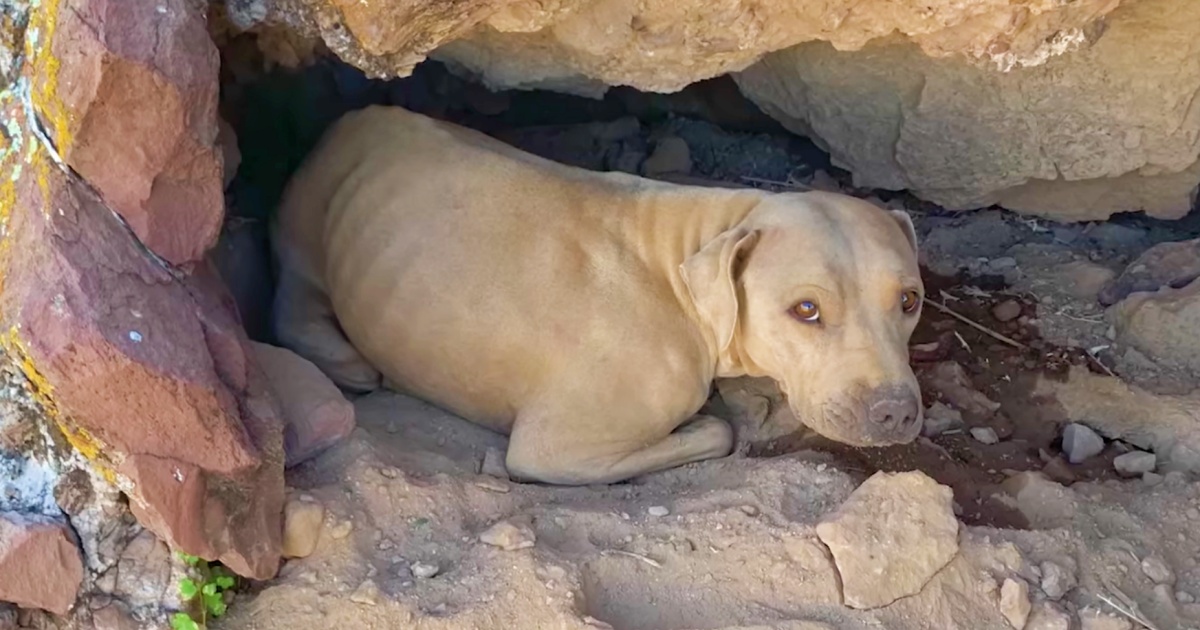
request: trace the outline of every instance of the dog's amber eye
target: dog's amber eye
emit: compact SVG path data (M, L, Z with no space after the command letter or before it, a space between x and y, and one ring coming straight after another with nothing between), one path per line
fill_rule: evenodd
M921 303L921 295L915 290L910 289L902 292L900 301L903 312L908 313L913 313L918 309Z
M816 303L810 300L803 300L795 305L792 309L793 316L803 322L810 323L815 323L819 321L820 317L820 313L819 308Z

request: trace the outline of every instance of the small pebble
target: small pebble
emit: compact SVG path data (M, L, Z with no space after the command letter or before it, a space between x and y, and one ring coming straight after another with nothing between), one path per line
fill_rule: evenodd
M372 606L377 605L380 593L378 587L373 581L368 579L361 583L349 597L350 601L360 604Z
M390 467L383 467L379 469L379 473L384 477L388 479L394 479L398 477L399 473L398 469L388 466Z
M951 408L937 400L925 411L921 434L926 437L936 437L950 430L962 427L964 423L961 412Z
M338 540L346 538L350 534L353 529L353 522L346 520L332 527L329 531L331 538Z
M481 468L480 472L485 475L508 480L510 476L507 470L505 460L505 455L499 448L488 448L485 453L481 464Z
M533 547L536 542L536 537L533 531L528 527L523 525L519 526L505 520L496 523L479 535L480 542L499 548L505 551L514 551Z
M1008 322L1020 316L1021 312L1021 304L1015 300L1009 299L995 305L992 309L992 314L999 322Z
M1179 603L1188 604L1195 602L1195 597L1189 593L1181 590L1175 592L1175 598Z
M1115 457L1113 462L1114 468L1120 475L1127 477L1136 477L1153 471L1156 465L1156 457L1154 453L1139 451L1131 451Z
M1029 586L1025 581L1019 578L1006 578L1001 588L999 609L1004 616L1015 629L1022 630L1026 625L1031 609L1031 605L1029 597Z
M1163 482L1163 476L1159 474L1151 472L1147 472L1142 475L1142 482L1149 486L1155 486Z
M751 505L742 505L739 509L745 514L752 517L756 516L760 513L759 509L755 506Z
M410 571L415 578L426 579L434 577L439 573L440 569L437 565L420 562L413 562L410 566Z
M999 438L996 433L995 430L989 427L976 427L969 430L973 438L981 443L991 445L999 442Z
M1161 584L1168 583L1174 580L1174 575L1172 571L1161 558L1154 556L1148 556L1141 561L1141 569L1145 575L1155 582Z
M1040 570L1042 574L1040 586L1045 595L1053 600L1059 600L1076 585L1076 580L1073 574L1057 563L1047 561L1040 564Z
M1192 520L1200 520L1200 509L1194 507L1186 509L1186 513L1187 517Z
M1063 450L1072 464L1078 464L1100 453L1104 447L1104 441L1095 431L1085 425L1074 423L1067 425L1063 432L1062 441Z
M647 509L647 513L651 516L656 517L664 517L670 514L668 509L664 506L652 506Z

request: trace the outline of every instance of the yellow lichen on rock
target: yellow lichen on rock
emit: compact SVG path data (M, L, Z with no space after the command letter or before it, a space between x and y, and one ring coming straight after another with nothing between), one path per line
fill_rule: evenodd
M37 368L29 352L20 338L19 329L15 325L0 337L0 345L9 356L13 358L30 385L30 394L42 409L46 417L52 422L72 448L95 466L96 470L110 483L117 484L117 478L111 463L107 461L106 450L104 444L84 428L71 426L60 410L53 396L53 386L49 381Z
M49 128L58 151L64 154L70 144L71 136L70 115L58 96L58 77L62 62L53 55L53 43L59 16L60 0L43 0L42 4L32 13L25 37L25 54L32 67L32 75L36 78L31 88L32 103Z

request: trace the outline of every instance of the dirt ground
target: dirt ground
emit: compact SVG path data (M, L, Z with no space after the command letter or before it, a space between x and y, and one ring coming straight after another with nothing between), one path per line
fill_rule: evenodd
M503 453L505 439L418 401L382 391L355 400L359 427L349 441L289 474L288 485L326 507L315 554L287 562L277 579L240 594L220 627L274 630L315 627L456 629L595 628L666 630L734 628L817 629L1011 629L999 608L1000 586L1008 576L1029 582L1034 613L1027 628L1200 628L1200 489L1192 473L1162 469L1135 479L1118 476L1112 458L1135 447L1111 422L1104 451L1080 464L1069 464L1060 452L1063 423L1091 420L1047 393L1066 391L1086 400L1121 378L1150 397L1185 394L1195 387L1195 375L1155 364L1114 344L1111 321L1095 298L1101 284L1153 244L1200 235L1200 220L1165 223L1127 216L1106 224L1059 225L992 210L953 215L903 195L881 194L878 203L910 211L918 228L929 304L911 344L926 407L958 410L962 424L903 447L857 450L805 432L771 385L746 379L717 383L709 407L739 428L736 454L606 487L562 488L517 483L479 472L487 450ZM336 72L323 77L343 108L387 101L475 126L532 152L595 170L637 169L665 136L683 138L691 148L688 182L774 188L835 188L865 197L807 141L770 132L770 125L739 110L740 131L715 126L705 118L720 118L703 98L683 94L668 108L688 116L662 115L663 104L618 96L584 105L565 96L518 107L528 95L446 97L454 78L422 74L392 85L356 82ZM842 579L814 528L865 479L879 471L919 470L952 489L961 527L959 554L918 593L876 610L858 611L842 605ZM255 147L283 141L243 137L243 170L232 194L245 222L262 216L287 166L255 158ZM253 84L226 98L227 116L240 125L283 115L251 97ZM509 552L480 542L480 533L503 520L530 531L533 545ZM333 106L287 132L293 147L306 147ZM1073 586L1062 593L1046 584L1047 563L1066 571ZM1200 441L1200 421L1183 421L1166 440ZM991 429L997 442L983 444L970 429ZM238 103L256 103L261 109L238 116ZM1120 403L1136 409L1132 393Z

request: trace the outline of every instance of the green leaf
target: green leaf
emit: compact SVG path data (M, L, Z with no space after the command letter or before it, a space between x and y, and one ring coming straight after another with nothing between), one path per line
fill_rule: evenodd
M235 578L228 576L220 576L216 578L215 583L219 588L224 589L229 589L233 588L236 583Z
M209 582L203 585L201 592L207 597L216 595L217 591L217 584Z
M199 557L191 555L181 551L177 552L177 554L180 559L190 566L197 566L200 561Z
M189 578L185 578L180 583L179 590L180 594L185 600L189 600L195 597L199 591L199 589L195 581Z
M199 630L199 626L188 614L181 612L174 614L171 619L171 626L173 630Z
M207 595L204 597L204 601L206 608L212 616L219 617L226 612L227 606L223 598L219 595L215 594L213 595Z

